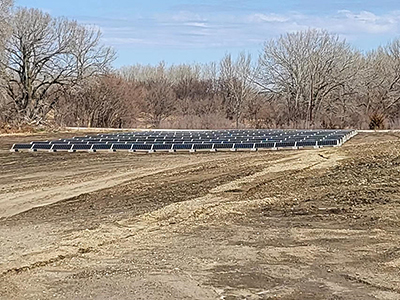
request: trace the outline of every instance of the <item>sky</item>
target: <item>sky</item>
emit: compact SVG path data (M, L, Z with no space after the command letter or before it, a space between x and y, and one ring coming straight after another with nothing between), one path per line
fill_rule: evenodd
M256 58L262 50L264 43L283 34L311 28L324 29L338 35L360 50L367 51L387 43L400 36L400 3L396 0L325 0L306 0L302 1L288 0L271 1L267 0L208 0L200 1L178 0L27 0L15 0L16 6L32 7L41 9L56 17L61 16L76 20L81 23L98 26L103 34L102 40L104 44L112 46L119 54L113 66L118 67L137 64L155 64L164 60L167 64L194 63L205 63L219 60L227 53L237 54L242 51L250 52Z

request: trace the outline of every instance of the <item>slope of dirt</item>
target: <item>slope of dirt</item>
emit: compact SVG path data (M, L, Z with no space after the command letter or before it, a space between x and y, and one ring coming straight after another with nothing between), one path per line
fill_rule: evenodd
M186 153L146 155L122 153L7 153L10 143L28 138L16 136L0 137L0 192L0 299L400 299L400 192L400 141L397 133L374 134L366 133L357 136L342 147L296 151L184 154Z

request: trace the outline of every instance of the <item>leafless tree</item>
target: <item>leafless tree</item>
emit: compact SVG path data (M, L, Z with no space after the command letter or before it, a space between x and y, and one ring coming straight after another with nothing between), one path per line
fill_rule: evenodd
M336 90L343 87L346 83L357 75L358 70L352 67L358 56L345 41L341 41L339 37L322 30L308 30L300 32L286 34L278 39L265 44L264 51L260 58L260 84L265 91L278 94L286 100L289 121L302 119L306 120L310 127L313 123L315 115L323 106L325 101Z
M153 80L157 80L161 78L168 78L167 74L168 70L164 61L161 61L158 65L154 66L150 65L146 65L136 64L131 66L127 66L121 67L118 71L119 76L124 79L128 81L145 82Z
M11 28L10 24L11 10L13 4L13 0L0 0L0 51L3 50L4 42L8 37L10 33Z
M364 86L364 93L359 104L364 110L364 114L369 117L373 124L377 122L372 119L384 121L400 121L400 39L396 39L385 46L371 52L366 55L366 59L367 67L362 78ZM376 126L372 124L371 127Z
M18 8L11 21L12 29L11 37L6 44L5 49L6 60L2 63L6 70L6 87L8 95L14 102L19 115L28 121L40 121L54 106L57 100L56 94L60 87L71 86L86 78L108 71L115 56L114 52L111 48L102 46L100 42L101 33L97 29L80 25L74 21L70 21L64 18L53 18L48 14L36 9Z
M220 64L220 79L225 93L225 98L228 109L233 116L236 128L239 128L239 121L243 113L246 101L250 101L257 93L254 83L255 75L255 70L251 60L251 55L241 52L235 62L230 54L225 55Z
M142 100L142 110L144 114L146 119L150 122L152 126L156 128L160 126L161 122L171 115L175 108L176 100L176 96L169 82L165 79L155 80L149 81L145 83L145 94Z
M112 127L121 128L129 115L133 110L128 108L128 98L131 93L129 86L120 79L112 75L94 77L74 86L74 88L66 90L60 98L61 98L56 107L57 121L60 125L73 124L78 126L95 127Z
M3 61L4 63L4 49L5 41L8 39L11 32L10 20L11 16L11 9L13 4L13 0L0 0L0 62ZM4 88L0 85L0 121L4 121L5 118L8 119L10 118L10 107L6 97L7 94ZM0 83L1 83L4 76L4 64L0 64Z

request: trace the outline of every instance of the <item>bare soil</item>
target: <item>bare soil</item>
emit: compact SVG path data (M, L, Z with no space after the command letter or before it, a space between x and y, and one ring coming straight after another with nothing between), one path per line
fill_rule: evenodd
M0 136L0 299L400 299L400 133L361 133L340 148L287 151L153 154L109 153L9 153L11 143L73 135L74 133L27 136Z

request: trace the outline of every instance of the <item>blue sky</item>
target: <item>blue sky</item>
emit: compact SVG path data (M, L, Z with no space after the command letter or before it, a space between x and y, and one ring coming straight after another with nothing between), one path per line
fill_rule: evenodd
M39 8L55 16L64 16L82 23L99 26L103 33L103 42L114 47L118 53L118 57L114 64L117 67L135 64L155 64L163 60L168 64L218 61L227 52L234 54L244 50L258 56L264 42L281 34L311 28L321 28L340 35L357 48L367 51L400 36L400 2L392 0L371 0L357 1L333 0L329 1L319 0L306 0L302 1L288 0L273 1L217 0L194 1L184 0L106 0L16 0L16 5Z

